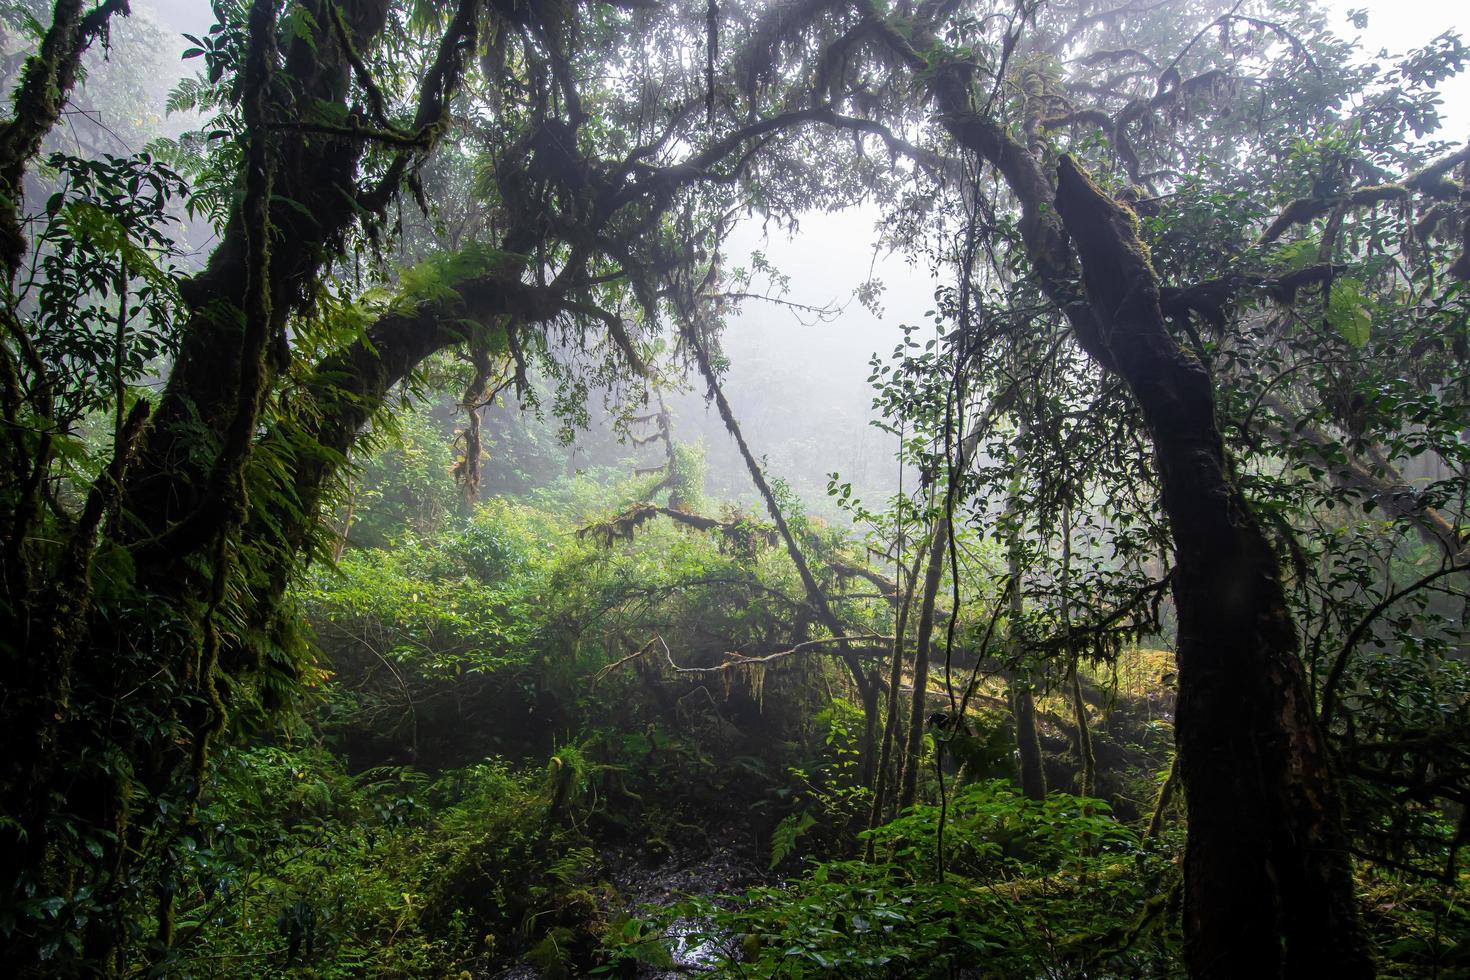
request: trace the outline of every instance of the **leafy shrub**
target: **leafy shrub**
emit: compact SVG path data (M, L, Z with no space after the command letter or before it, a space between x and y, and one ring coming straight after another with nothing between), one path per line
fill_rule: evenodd
M694 938L710 944L716 976L807 977L944 977L963 967L987 976L1078 976L1096 970L1117 975L1172 976L1177 950L1165 910L1174 896L1172 867L1165 854L1145 846L1131 830L1115 821L1102 801L1058 794L1038 802L1023 798L1005 781L967 785L952 801L944 837L946 868L941 877L937 868L939 809L919 806L871 833L882 860L871 863L847 860L818 863L806 875L783 886L754 888L739 900L696 896L652 917L663 926L678 918L701 923Z
M519 929L522 943L533 942L543 928L531 913L562 905L570 876L563 865L568 851L550 843L557 831L546 824L547 800L537 777L489 764L460 769L436 779L406 768L375 769L350 777L324 749L273 746L233 752L220 760L203 802L190 867L184 870L176 943L168 965L169 976L337 978L349 976L412 977L451 975L507 951Z

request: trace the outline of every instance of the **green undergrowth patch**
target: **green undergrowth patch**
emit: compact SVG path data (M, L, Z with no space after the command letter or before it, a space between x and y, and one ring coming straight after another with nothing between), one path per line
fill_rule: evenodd
M337 758L319 747L265 747L233 752L219 762L194 831L191 866L180 870L181 901L176 944L167 975L194 977L403 977L452 976L482 967L521 948L534 947L570 905L601 900L586 874L594 865L584 837L553 817L547 774L486 763L433 777L401 766L348 775Z
M1026 800L1005 780L965 785L948 804L941 844L939 807L919 806L870 834L878 859L818 861L782 886L756 888L739 897L696 896L648 917L661 928L681 919L698 925L689 938L709 945L714 977L948 977L961 967L983 976L1174 975L1179 946L1171 906L1177 903L1177 879L1169 849L1142 841L1135 831L1113 819L1104 802L1057 793L1043 801ZM614 953L641 955L656 927L630 939L619 937ZM942 876L937 856L945 856Z
M1359 867L1359 887L1365 923L1380 952L1379 976L1388 980L1410 980L1428 976L1453 977L1470 976L1470 901L1470 870L1460 869L1452 879L1403 874L1390 870Z

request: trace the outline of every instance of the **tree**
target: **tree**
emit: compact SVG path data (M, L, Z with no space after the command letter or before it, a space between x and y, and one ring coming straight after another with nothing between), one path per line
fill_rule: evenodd
M7 338L7 672L15 680L4 723L11 752L3 782L5 903L19 912L15 962L22 970L62 958L71 970L117 971L138 949L133 935L152 896L155 957L172 942L173 851L189 842L192 806L215 739L290 695L303 664L284 590L325 537L320 519L351 446L394 389L435 351L462 345L510 365L523 378L528 358L552 351L545 329L557 330L607 375L646 370L630 323L657 320L659 290L688 271L722 211L698 189L741 184L753 152L804 116L727 120L695 137L698 99L662 92L660 84L697 93L697 81L666 63L635 62L650 15L613 6L498 8L467 0L420 20L388 3L257 3L218 6L216 29L197 46L207 74L191 86L194 103L214 109L215 148L194 172L198 205L218 212L221 237L201 272L178 283L166 387L155 405L139 394L135 369L113 400L125 416L110 441L80 468L84 504L71 501L82 434L53 415L64 366L34 357L35 324L17 278L27 249L18 187L73 83L82 53L124 6L59 4L41 48L27 66L0 156L6 188ZM480 160L481 234L397 277L385 263L371 277L395 288L385 296L358 291L357 256L383 254L400 194L420 192L424 163L448 141ZM602 87L605 58L631 65L632 93ZM150 244L128 229L114 247L146 251ZM692 19L677 10L660 27L679 34Z
M1342 974L1365 975L1373 968L1357 919L1348 851L1329 750L1307 685L1278 556L1227 455L1217 415L1217 380L1189 319L1220 329L1245 292L1265 287L1285 301L1300 287L1332 281L1331 263L1261 274L1255 253L1224 252L1233 274L1216 281L1163 289L1128 204L1120 205L1042 133L1076 127L1075 149L1126 182L1119 195L1150 215L1166 210L1169 189L1189 182L1194 160L1224 160L1222 170L1261 168L1270 200L1283 182L1272 156L1308 111L1331 112L1343 92L1363 87L1318 21L1296 9L1194 11L1171 19L1129 4L1104 11L1023 6L957 11L811 7L780 11L781 29L806 31L814 89L826 92L852 83L869 131L900 132L916 124L913 99L882 78L897 65L920 88L933 125L998 179L1016 232L1001 263L1032 286L1094 362L1123 381L1150 440L1173 553L1172 593L1179 620L1180 703L1177 728L1182 777L1192 816L1186 864L1186 921L1192 973L1203 975L1298 973L1330 962ZM1374 187L1343 186L1354 165L1339 160L1315 181L1329 189L1292 202L1272 221L1268 203L1231 229L1264 228L1258 240L1269 244L1285 228L1381 202L1454 195L1434 182L1464 161L1453 152L1403 180ZM1459 48L1453 42L1429 53L1355 125L1374 151L1409 161L1424 155L1396 141L1406 125L1421 128L1434 114L1421 83L1460 62ZM1245 137L1236 93L1243 64L1277 51L1262 87L1268 92L1315 75L1312 97L1281 103L1280 113ZM1061 73L1069 55L1081 66L1135 62L1143 67L1087 82ZM966 48L977 23L1003 23L994 47ZM1328 316L1347 328L1355 308L1343 282ZM965 334L965 308L959 305L957 359L984 347ZM1218 125L1190 126L1211 101L1218 107ZM985 213L987 232L1004 236L1004 224ZM1212 52L1199 42L1213 31L1222 41ZM1168 232L1189 234L1186 212ZM1095 126L1104 140L1088 142Z

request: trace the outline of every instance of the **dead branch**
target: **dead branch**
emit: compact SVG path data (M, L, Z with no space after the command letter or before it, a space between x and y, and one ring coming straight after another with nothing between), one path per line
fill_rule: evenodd
M736 668L761 665L788 658L807 651L831 645L845 645L860 641L885 644L893 642L894 638L871 633L821 638L799 643L790 648L761 656L749 657L733 653L726 654L733 659L711 667L682 667L675 662L671 651L661 637L654 637L663 646L669 666L677 673L690 674L712 674L730 671ZM851 650L840 652L846 656Z
M639 503L607 522L595 523L579 529L576 534L579 539L591 538L602 543L603 547L611 547L615 540L631 541L637 529L656 516L664 516L680 524L701 531L718 531L730 543L753 540L771 546L777 542L776 529L744 517L730 521L722 521L693 513L650 503Z

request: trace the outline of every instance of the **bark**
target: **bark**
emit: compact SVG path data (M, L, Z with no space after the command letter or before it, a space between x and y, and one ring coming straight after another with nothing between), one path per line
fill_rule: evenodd
M922 738L927 709L929 649L934 627L936 598L942 575L949 541L948 523L941 515L934 520L926 553L926 571L922 591L912 676L913 696L904 744L902 776L897 801L900 810L914 804L917 795L918 773L921 768Z
M1087 714L1087 707L1078 673L1078 661L1074 656L1070 670L1070 691L1073 708L1078 753L1081 766L1079 789L1080 795L1090 797L1095 796L1096 782L1096 759Z
M1033 687L1027 675L1008 672L1004 675L1008 686L1008 702L1016 729L1018 774L1023 795L1031 800L1043 800L1047 794L1047 784L1038 730Z
M167 385L128 485L126 504L137 541L157 540L149 567L158 569L160 584L182 583L197 589L198 571L187 562L228 518L210 475L237 414L242 385L268 389L285 364L285 329L288 318L312 302L320 273L357 219L357 170L366 145L362 139L290 131L276 134L269 148L274 180L266 219L271 267L262 303L247 295L255 253L252 248L252 216L237 208L203 271L180 287L189 314ZM351 68L345 42L328 29L331 16L325 3L307 4L319 27L313 37L295 37L287 44L277 89L289 91L301 102L342 103L349 91ZM388 8L385 0L362 0L349 6L352 45L362 48L383 29ZM270 352L258 377L246 376L257 353L246 349L253 334L263 335ZM278 96L258 111L264 117L294 115ZM255 86L271 84L268 68L265 77L249 80ZM266 143L267 132L253 135L251 144ZM249 323L251 313L267 317L264 323ZM214 451L200 445L201 430Z
M1358 920L1348 853L1325 743L1297 654L1295 629L1287 610L1277 560L1249 505L1233 482L1215 417L1212 383L1204 367L1173 340L1160 311L1158 283L1137 236L1134 216L1102 193L1069 157L1061 160L1055 207L1077 247L1102 349L1132 390L1150 431L1178 559L1173 588L1178 617L1179 700L1175 733L1191 825L1185 860L1185 923L1190 974L1201 977L1308 975L1372 976L1372 957Z
M1172 761L1169 773L1161 787L1145 835L1145 839L1157 839L1162 829L1164 818L1178 783L1179 769L1179 759L1176 753Z
M863 786L872 786L875 778L877 755L877 742L879 735L879 700L884 689L880 671L882 667L875 667L866 672L867 686L861 692L864 715L864 732L861 751L862 765L861 782ZM899 640L895 636L895 644Z
M930 654L936 620L937 598L950 543L950 532L956 484L973 459L979 444L1009 397L1002 397L993 402L960 442L941 503L941 509L935 519L928 546L924 551L926 562L915 650L913 677L914 694L906 737L902 779L898 801L900 809L915 802L922 744L922 734L927 712L926 700Z
M1043 800L1047 794L1046 777L1038 730L1034 697L1034 686L1030 671L1019 667L1008 667L1003 674L1007 687L1007 697L1016 731L1018 773L1023 795L1032 800ZM1010 597L1010 618L1007 663L1019 664L1023 654L1020 637L1020 621L1024 611L1024 604L1018 542L1013 540L1009 553L1008 562L1012 585Z
M1081 766L1079 791L1082 796L1091 797L1095 795L1096 779L1096 760L1087 713L1087 706L1078 672L1080 659L1077 647L1072 647L1071 652L1069 678L1079 761ZM1061 524L1062 546L1063 551L1060 582L1062 595L1061 624L1064 636L1071 636L1070 595L1070 579L1072 552L1071 543L1071 510L1069 505L1063 507Z
M1045 767L1040 742L1034 696L1034 679L1032 670L1020 666L1025 654L1022 642L1021 623L1024 612L1024 596L1022 586L1022 544L1017 483L1013 480L1008 496L1003 523L1010 528L1007 553L1008 571L1011 583L1007 649L1003 678L1007 686L1007 698L1016 732L1018 775L1024 797L1034 800L1043 800L1047 794Z
M892 773L893 749L897 738L905 637L908 619L914 593L914 585L924 554L923 549L916 549L915 557L907 578L910 587L901 590L897 611L884 723L874 789L874 795L868 826L870 830L876 828L887 818L888 800L896 774ZM874 844L870 837L865 850L865 860L872 860Z
M309 4L320 31L309 39L292 34L279 61L274 4L258 0L249 9L249 40L240 78L246 135L240 202L205 270L180 289L190 312L166 392L135 453L131 446L144 416L121 438L110 474L108 524L90 516L76 566L64 579L83 586L36 597L34 609L66 629L55 633L68 655L33 658L50 676L25 686L25 696L55 703L42 724L28 725L17 711L6 715L6 736L14 751L3 775L4 807L15 822L0 840L6 893L64 893L86 884L107 913L93 916L85 931L84 955L102 974L116 970L127 917L137 913L129 864L146 836L167 852L198 791L211 737L224 726L227 679L215 667L227 639L215 618L225 599L239 527L251 512L245 471L259 435L262 407L286 361L285 320L311 301L318 276L363 212L352 204L363 141L274 132L277 122L303 103L346 100L348 88L347 45L367 43L384 28L385 0L361 0L346 6L341 39L327 35L328 3ZM28 72L16 116L0 132L0 179L15 189L46 131L54 125L81 53L123 3L111 1L80 17L78 4L62 2L55 24ZM93 612L85 586L98 534L130 548L138 603ZM110 832L102 854L79 881L66 845L48 846L54 808L64 793L66 819ZM172 889L165 873L157 882L159 938L169 939ZM134 815L135 800L170 804L163 827ZM466 0L456 21L455 51L472 28L480 5ZM37 954L30 936L16 935L12 965L22 972ZM14 224L17 191L4 195L0 225ZM12 227L0 227L7 265L14 269ZM69 765L102 745L110 762ZM142 713L159 720L151 733L135 724ZM297 525L315 523L315 507L297 513ZM427 103L447 98L454 86L446 81ZM273 526L258 541L284 545ZM128 713L97 707L128 699Z

